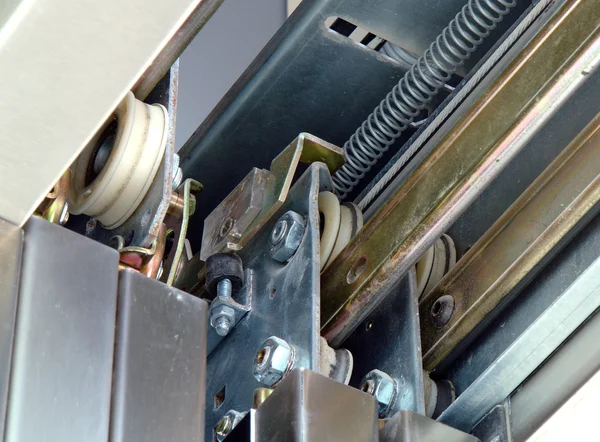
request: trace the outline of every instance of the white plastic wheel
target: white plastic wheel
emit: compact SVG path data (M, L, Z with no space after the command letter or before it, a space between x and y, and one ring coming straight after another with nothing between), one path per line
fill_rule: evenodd
M342 251L346 247L350 241L363 226L363 218L362 213L359 207L352 203L345 203L340 206L340 225L334 247L324 268L325 269L330 266L335 259Z
M453 241L450 236L443 234L426 253L416 265L417 275L417 293L419 297L425 295L435 287L456 263L456 249Z
M320 244L320 269L323 270L334 248L340 226L341 212L339 200L332 192L324 191L319 194L318 203L318 208L323 218L323 225Z
M416 292L418 299L422 296L428 281L431 274L433 264L434 254L434 247L430 247L417 263L416 266L416 281L417 285Z
M162 105L149 105L137 100L130 91L110 119L87 146L72 167L72 176L69 200L69 211L74 214L84 213L96 219L107 229L113 229L119 226L129 218L146 194L156 174L164 155L168 131L168 112ZM90 171L96 161L100 151L99 146L107 128L116 118L116 125L113 146L102 168L90 180Z

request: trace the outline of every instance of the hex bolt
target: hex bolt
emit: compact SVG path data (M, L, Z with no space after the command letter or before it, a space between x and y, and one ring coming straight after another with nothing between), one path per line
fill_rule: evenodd
M270 235L270 252L272 257L277 261L284 263L290 260L300 246L305 230L305 221L301 215L293 211L288 211L277 221Z
M233 308L223 304L219 304L219 305L211 309L210 314L210 325L215 329L216 333L220 336L225 336L228 334L235 323L235 311Z
M230 319L225 316L220 316L222 317L217 318L215 322L214 323L214 327L216 332L219 336L223 336L223 337L227 335L231 329L232 324L230 320Z
M236 317L234 308L227 304L234 293L238 291L243 286L244 273L241 259L236 254L218 253L209 257L206 262L206 287L209 293L216 297L215 302L211 307L210 314L210 324L215 330L219 336L227 336L235 324Z
M386 373L380 370L375 369L368 373L362 380L359 388L364 392L373 395L377 401L379 417L384 418L389 415L390 412L395 405L398 395L398 387L397 382Z
M253 370L254 377L260 382L269 387L273 387L290 372L293 367L295 358L295 351L294 347L286 342L286 341L275 336L271 336L262 344L257 353L255 358Z
M288 227L287 222L285 219L280 219L276 224L272 231L270 240L272 245L276 245L283 239Z

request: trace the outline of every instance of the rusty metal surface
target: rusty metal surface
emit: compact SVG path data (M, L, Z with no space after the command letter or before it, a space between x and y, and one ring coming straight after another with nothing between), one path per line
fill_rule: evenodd
M598 41L600 18L598 3L593 0L567 1L525 47L442 141L380 209L322 276L322 333L334 345L338 345L388 293L393 286L431 245L518 153L537 131L595 68L600 57L600 45Z
M472 333L475 327L479 324L520 286L535 275L536 271L548 258L580 224L581 220L590 214L600 200L600 116L597 116L573 141L471 249L444 278L439 285L422 299L419 306L421 321L424 366L426 370L432 370ZM447 324L437 328L432 321L430 312L439 296L451 296L455 301L452 316Z
M205 261L210 255L222 251L239 251L264 226L285 202L299 163L310 164L314 162L323 162L331 173L335 172L344 162L342 150L338 147L308 133L302 133L271 162L270 171L255 168L213 212L205 220L200 258Z
M201 258L204 260L217 251L227 247L227 243L235 244L260 213L262 206L266 184L270 173L264 169L254 168L244 179L211 214L204 222L202 253Z

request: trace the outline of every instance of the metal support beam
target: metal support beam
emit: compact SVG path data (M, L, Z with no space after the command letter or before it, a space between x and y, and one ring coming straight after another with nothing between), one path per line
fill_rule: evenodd
M375 307L427 249L475 199L514 157L549 118L585 80L600 60L600 16L596 0L567 1L527 45L459 122L451 133L443 139L433 151L371 219L323 275L322 298L322 333L334 345L338 345Z
M457 347L472 339L476 328L496 314L501 304L506 305L518 292L571 237L592 218L600 201L600 115L586 127L483 236L437 286L420 301L420 310L424 364L425 370L432 370L451 354ZM441 306L442 296L453 298L453 307L445 324L436 323L435 308Z

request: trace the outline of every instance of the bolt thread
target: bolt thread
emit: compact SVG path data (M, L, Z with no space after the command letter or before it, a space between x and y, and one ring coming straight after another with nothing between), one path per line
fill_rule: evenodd
M218 318L215 324L215 329L216 333L220 336L226 336L229 332L231 327L231 323L228 317L223 316Z
M220 297L230 297L232 293L232 284L230 280L228 279L224 279L220 281L219 281L217 285L217 296Z

